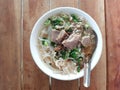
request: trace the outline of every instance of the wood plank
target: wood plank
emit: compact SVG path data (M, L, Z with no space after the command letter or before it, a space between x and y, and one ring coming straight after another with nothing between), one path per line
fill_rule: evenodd
M84 88L83 85L80 86L81 90L106 90L106 66L107 68L106 63L106 38L105 34L106 36L105 29L105 19L104 10L105 12L104 7L104 0L80 0L80 8L85 11L89 14L95 19L99 26L101 30L103 38L103 49L102 56L99 62L92 72L91 79L91 84L89 88ZM83 82L82 78L81 80L81 84Z
M52 89L50 90L78 90L78 80L67 81L63 81L54 79L52 79L52 87L51 85Z
M76 7L77 8L79 4L79 0L59 0L61 1L57 0L51 0L50 5L51 10L52 8L61 7Z
M108 80L107 84L108 84L107 86L108 90L120 90L120 14L119 16L120 12L120 4L119 6L120 1L118 0L105 0L106 2L106 22L107 38L107 50L108 54L107 52L108 64Z
M21 77L20 66L21 60L20 53L21 49L20 40L21 42L20 35L21 35L20 32L21 32L20 29L21 10L21 0L17 0L17 4L16 1L16 0L0 0L0 90L21 90Z
M29 44L30 34L35 23L40 16L48 10L49 10L49 0L23 0L24 7L23 14L23 30L24 28L23 35L23 59L24 73L23 77L24 87L23 89L28 90L49 90L49 77L44 74L43 75L43 71L42 73L34 62L31 56Z
M78 80L68 81L59 81L61 80L52 79L51 81L52 83L51 90L78 90L79 89L78 84ZM74 7L78 7L78 0L51 0L50 6L51 10L53 8L60 7L62 7L67 6L65 7L69 6Z

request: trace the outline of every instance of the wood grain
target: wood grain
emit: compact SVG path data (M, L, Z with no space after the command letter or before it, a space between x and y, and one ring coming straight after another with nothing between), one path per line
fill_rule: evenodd
M79 86L78 88L78 80L67 81L63 81L54 79L52 79L52 88L51 86L52 89L50 90L78 90Z
M104 10L105 12L104 7L104 0L80 0L80 8L85 11L89 14L95 19L99 26L101 30L103 38L103 50L101 58L99 62L92 72L91 79L91 84L89 88L84 88L82 84L80 87L80 89L83 90L106 90L106 66L107 68L106 63L106 38L105 34L106 36L105 29L105 19ZM81 84L83 81L84 80L81 80Z
M79 3L79 0L51 0L50 2L50 6L51 10L52 8L61 7L78 7Z
M23 16L23 61L24 71L23 78L24 88L22 89L27 90L49 90L49 77L44 74L40 70L34 62L32 58L30 53L30 49L29 44L30 34L35 23L40 16L44 13L49 10L49 0L24 0L23 5L24 3Z
M29 42L30 34L32 30L33 26L38 18L44 13L50 9L57 7L64 6L68 6L80 8L82 9L91 15L96 21L100 27L103 37L103 51L101 59L95 68L92 72L91 79L91 84L90 88L84 88L82 84L83 80L81 78L81 81L80 90L120 90L120 54L119 56L120 50L120 17L119 12L120 14L120 4L119 6L120 0L0 0L0 90L50 90L49 85L49 77L42 73L34 62L31 56L29 46ZM71 81L61 81L53 79L52 78L51 90L77 90L79 89L77 80ZM107 62L108 64L106 66L106 36L107 38ZM105 13L106 15L106 24L105 21ZM22 5L21 1L23 1L23 6L20 5ZM22 27L22 22L20 21L23 21L23 25ZM105 1L105 8L104 5L104 1ZM105 27L105 23L106 25L106 30ZM23 8L23 12L22 11L22 7ZM23 16L22 18L22 12Z
M107 49L108 55L107 53L108 63L108 82L107 80L108 85L107 86L108 90L120 90L120 14L119 16L120 12L120 4L119 6L120 1L118 0L106 0L106 22L107 38Z
M16 4L16 0L0 0L0 90L21 90L21 70L20 66L21 61L20 52L21 47L20 43L21 39L20 27L21 13L21 1L19 0L17 0L17 2Z
M78 90L79 89L78 84L78 80L70 81L63 81L52 79L52 83L51 90ZM67 6L66 7L68 6L71 7L78 7L78 1L76 0L51 0L50 5L51 10L52 8L61 7Z

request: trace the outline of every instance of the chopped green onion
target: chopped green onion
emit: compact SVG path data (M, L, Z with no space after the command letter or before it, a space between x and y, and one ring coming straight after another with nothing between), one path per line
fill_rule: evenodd
M70 20L69 19L69 16L66 14L61 14L61 17L66 21Z
M77 72L80 72L80 64L77 68Z
M59 53L61 53L61 57L64 59L68 58L69 56L69 52L64 50L63 52L63 50Z
M74 48L74 49L70 51L69 57L74 58L76 61L78 59L81 51L79 48Z
M44 23L45 26L49 26L51 23L50 19L47 19Z
M56 20L57 17L56 16L52 16L50 19L53 21Z
M66 51L62 51L60 52L63 59L65 59L66 55L65 57L66 53Z
M83 57L80 57L76 59L79 64L83 59Z
M66 22L64 26L65 30L71 29L70 28L70 22Z
M89 24L86 23L84 26L86 30L90 27Z
M63 19L59 17L55 17L57 18L51 19L53 21L51 22L53 26L60 25L64 24L63 23Z
M79 19L77 15L73 14L71 14L72 17L74 22L79 22Z
M67 25L70 26L70 22L66 22Z
M75 49L71 50L70 54L70 58L71 57L75 59L77 59L78 55L78 51L75 47Z
M51 46L55 47L56 46L55 42L51 42Z
M45 41L42 41L42 45L47 46L49 45L47 41L43 40Z
M40 39L42 43L42 45L47 46L51 43L50 42L48 39L44 38L40 38Z
M73 32L74 31L70 28L67 30L65 31L69 32Z
M77 58L77 53L74 51L73 50L70 54L70 58L71 57L75 59Z

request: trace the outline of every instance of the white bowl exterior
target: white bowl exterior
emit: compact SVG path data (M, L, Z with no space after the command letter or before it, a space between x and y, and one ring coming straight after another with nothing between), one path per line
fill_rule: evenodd
M83 68L79 73L75 74L65 75L55 73L52 69L48 68L41 58L40 56L39 49L37 45L38 45L38 39L39 29L40 31L43 27L43 24L45 20L49 17L54 15L58 13L64 12L69 13L73 13L79 16L79 15L82 16L84 17L82 18L86 18L86 19L92 28L93 28L97 35L98 43L97 41L97 46L94 52L92 59L91 66L91 70L95 67L99 60L102 52L102 37L101 32L99 28L94 19L86 13L83 11L82 10L70 7L60 7L49 11L46 13L41 17L40 17L34 26L32 32L31 31L30 44L30 48L32 56L35 62L40 69L45 73L51 77L56 79L63 80L72 80L77 79L83 76L84 72L83 73Z

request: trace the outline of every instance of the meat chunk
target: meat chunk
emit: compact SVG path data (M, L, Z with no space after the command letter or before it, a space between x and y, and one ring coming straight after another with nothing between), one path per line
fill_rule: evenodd
M58 52L59 51L64 47L61 45L59 45L55 47L54 50Z
M56 30L52 30L51 35L50 39L51 37L51 41L55 42L56 43L60 43L64 40L67 35L68 37L68 35L65 31L65 30L60 31Z
M87 47L91 45L91 41L90 36L83 36L81 42L84 47Z
M80 34L76 34L74 33L70 35L68 39L64 40L62 43L64 46L65 47L69 49L72 49L76 47L79 43L79 42L81 35Z
M68 37L68 34L64 31L66 30L62 30L62 32L61 30L57 38L56 39L58 43L60 43L64 40L67 35Z
M50 37L51 41L57 43L56 37L57 38L60 32L61 31L53 30L52 29Z

